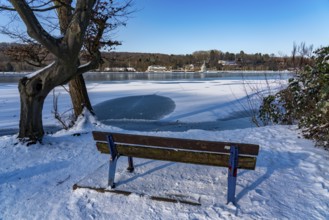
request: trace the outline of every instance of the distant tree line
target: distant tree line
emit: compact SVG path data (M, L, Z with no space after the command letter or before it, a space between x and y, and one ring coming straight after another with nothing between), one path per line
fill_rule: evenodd
M103 58L104 62L99 70L103 70L107 67L133 67L138 71L145 71L149 65L157 65L164 66L169 70L186 70L189 65L193 64L195 72L199 70L204 62L208 70L220 71L221 70L271 70L275 71L280 70L294 70L313 63L314 62L312 57L313 51L313 45L308 46L303 42L299 45L294 43L291 55L283 55L277 56L274 54L264 54L258 53L252 54L248 54L243 51L238 53L222 52L218 50L200 51L196 51L191 54L180 55L153 53L140 53L118 52L103 53Z
M193 65L195 71L199 71L204 62L208 70L220 71L221 70L271 70L275 71L280 70L291 70L313 62L312 55L313 46L305 46L305 42L299 45L294 44L291 55L285 55L277 56L273 54L264 54L258 53L252 54L248 54L243 51L238 53L222 52L218 50L200 51L193 52L192 54L180 55L153 53L110 52L102 52L102 57L103 61L98 70L103 72L106 68L121 67L132 67L139 71L145 71L150 65L158 65L163 66L170 70L182 71L187 69L191 70L191 65ZM52 60L51 55L39 45L34 46L18 44L0 43L0 71L32 71L48 64ZM80 60L84 61L83 53Z
M36 68L23 61L24 60L20 61L15 60L15 58L10 56L6 54L6 51L14 45L15 44L4 43L0 43L0 71L3 72L23 71L32 71L36 69Z

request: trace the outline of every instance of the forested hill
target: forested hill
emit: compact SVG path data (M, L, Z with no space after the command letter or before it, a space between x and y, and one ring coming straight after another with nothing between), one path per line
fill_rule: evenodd
M292 57L284 56L279 57L272 54L271 55L258 53L252 54L247 54L242 51L239 53L222 52L218 50L211 50L207 51L197 51L191 54L180 55L153 53L110 52L103 52L103 63L98 70L103 71L107 68L124 67L132 67L138 71L146 71L147 67L153 65L165 66L167 70L178 71L199 71L204 62L208 70L285 70L295 68L300 62L298 56L293 59ZM49 63L52 59L51 54L38 46L34 46L17 44L0 43L0 71L33 71ZM312 60L303 58L303 62L309 62ZM82 57L83 62L87 61L87 57Z
M104 56L105 60L104 67L133 67L139 71L145 71L149 65L158 65L166 67L169 70L192 70L191 64L194 66L194 71L198 71L204 62L208 70L284 70L295 67L290 57L277 57L272 54L272 55L258 53L254 54L246 54L242 51L237 54L226 52L224 53L217 50L211 50L209 51L197 51L192 54L180 55L152 53L140 53L118 52L105 53Z

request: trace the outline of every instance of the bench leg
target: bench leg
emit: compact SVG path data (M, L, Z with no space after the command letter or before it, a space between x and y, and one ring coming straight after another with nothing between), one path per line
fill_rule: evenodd
M227 203L228 205L231 201L234 205L235 203L235 196L236 186L237 176L238 158L238 147L232 146L231 145L230 152L230 156L228 174L228 186L227 199Z
M110 188L115 188L115 183L114 183L116 167L117 161L119 157L116 146L114 143L113 138L110 134L108 137L108 139L110 154L109 169L108 186L112 187Z
M133 158L132 157L128 157L128 166L127 170L130 172L133 172L134 170Z
M114 182L116 167L117 162L118 158L114 158L114 159L113 161L111 157L109 164L109 170L108 185L109 186L112 188L115 188L115 184Z

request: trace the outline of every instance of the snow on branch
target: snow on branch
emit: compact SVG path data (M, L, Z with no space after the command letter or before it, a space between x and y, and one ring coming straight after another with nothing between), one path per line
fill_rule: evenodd
M27 78L30 79L39 74L42 72L43 72L48 69L52 67L55 63L55 61L53 62L47 66L30 74L26 75Z

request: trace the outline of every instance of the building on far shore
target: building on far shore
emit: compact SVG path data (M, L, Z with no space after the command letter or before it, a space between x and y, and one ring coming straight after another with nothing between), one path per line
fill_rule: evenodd
M194 64L187 64L189 65L185 65L184 71L187 72L194 72L195 70Z
M237 65L236 61L230 61L222 60L218 60L218 64L220 64L224 66L233 66Z
M107 67L103 69L105 70L103 71L110 72L136 72L135 68L131 67Z
M167 72L167 68L163 66L155 65L151 65L150 67L149 65L146 71L147 72Z

